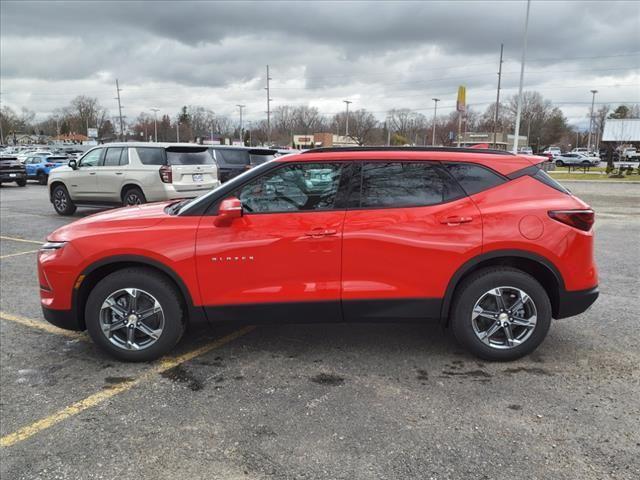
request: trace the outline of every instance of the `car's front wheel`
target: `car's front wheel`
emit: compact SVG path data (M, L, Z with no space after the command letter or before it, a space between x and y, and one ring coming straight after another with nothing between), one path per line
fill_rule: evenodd
M486 360L505 361L515 360L530 353L539 346L546 336L550 326L552 312L550 300L545 290L536 279L524 272L510 267L497 267L480 270L464 280L458 289L452 312L451 325L455 338L473 354Z
M76 211L77 207L71 199L67 190L63 185L58 185L53 188L52 194L52 201L54 208L59 215L67 216L72 214Z
M560 160L557 160L555 163L557 167L562 167L564 166L564 162Z
M113 356L125 361L148 361L153 360L167 353L178 343L184 332L183 309L179 294L173 284L161 274L149 269L141 268L127 268L108 275L97 284L90 293L85 310L85 319L88 332L96 344Z

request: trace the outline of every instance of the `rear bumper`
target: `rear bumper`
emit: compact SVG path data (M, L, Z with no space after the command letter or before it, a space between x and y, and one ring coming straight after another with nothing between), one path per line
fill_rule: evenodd
M84 327L81 325L77 316L73 310L56 310L47 308L42 305L42 309L44 317L48 322L62 329L80 331L84 330Z
M585 311L595 302L599 295L598 285L590 289L575 291L564 291L559 298L557 310L554 315L554 318L559 319L570 317L583 313Z

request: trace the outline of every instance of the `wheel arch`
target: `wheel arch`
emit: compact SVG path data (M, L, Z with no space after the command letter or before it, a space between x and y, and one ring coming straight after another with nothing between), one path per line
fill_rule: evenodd
M122 187L120 191L120 198L124 203L124 198L125 194L129 189L136 188L140 190L146 198L146 195L142 186L142 185L132 180L127 180L125 184Z
M49 186L49 199L52 204L53 200L53 193L54 189L58 186L63 186L69 193L69 191L65 184L62 180L59 180L55 179L57 180L52 181Z
M135 255L123 255L105 258L94 263L84 269L78 279L80 283L79 287L73 289L72 307L82 329L86 328L85 317L85 308L90 292L97 283L111 273L125 268L136 267L146 268L161 274L175 286L183 302L184 309L187 314L186 320L191 320L195 318L204 318L201 308L195 307L190 291L178 274L165 264L149 258Z
M454 274L448 284L442 304L441 311L441 319L444 325L448 325L450 312L458 287L465 278L474 272L486 267L507 266L519 269L531 275L543 286L549 297L552 307L553 316L555 317L559 310L561 292L565 290L564 281L561 274L551 261L539 255L530 252L519 250L498 250L485 253L471 259L462 265Z

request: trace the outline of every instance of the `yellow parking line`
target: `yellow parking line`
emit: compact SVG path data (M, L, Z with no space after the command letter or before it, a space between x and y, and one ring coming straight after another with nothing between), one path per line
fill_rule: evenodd
M38 321L20 316L0 311L0 319L10 321L32 328L41 330L52 334L61 335L80 340L88 341L88 338L86 334L80 332L62 329L43 321Z
M5 255L1 255L0 258L1 259L17 256L26 254L38 252L40 250L29 250L31 251L27 251L9 254Z
M31 243L41 245L44 243L40 241L38 241L18 238L5 236L0 236L0 239L4 240L8 240L20 242Z
M201 347L176 357L163 358L155 365L140 376L128 382L116 385L112 388L98 392L53 414L0 438L0 447L8 447L27 439L43 430L47 429L68 418L78 414L107 400L118 394L126 391L157 374L175 367L198 356L220 347L252 331L256 327L248 326L213 341Z

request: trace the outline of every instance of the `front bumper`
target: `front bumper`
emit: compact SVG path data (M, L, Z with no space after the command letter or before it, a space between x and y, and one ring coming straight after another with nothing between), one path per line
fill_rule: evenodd
M73 310L55 310L42 306L42 309L44 317L48 322L62 329L80 331L85 330L84 326L80 324L78 317Z
M575 291L565 291L559 296L557 310L554 314L554 318L559 319L571 317L582 313L585 311L595 302L599 295L598 285L590 289Z

